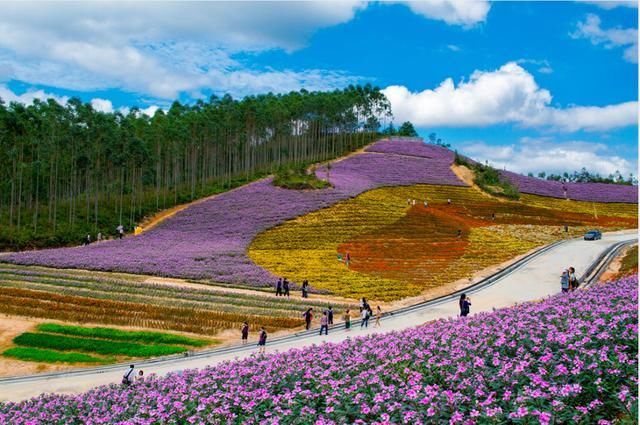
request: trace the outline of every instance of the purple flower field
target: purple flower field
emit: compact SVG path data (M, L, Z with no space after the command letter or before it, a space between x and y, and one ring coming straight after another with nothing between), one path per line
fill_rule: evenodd
M449 168L454 155L446 149L414 142L378 142L373 146L384 147L390 145L401 152L414 150L424 153L425 158L374 153L357 154L334 163L328 174L334 188L312 191L295 191L274 187L269 179L258 181L192 206L164 221L155 228L138 236L88 246L24 252L2 256L0 260L19 264L125 272L189 278L206 278L219 282L248 284L262 286L273 284L275 277L251 261L246 254L247 247L259 233L286 221L382 186L423 184L464 185ZM326 178L327 170L322 168L316 172L319 177Z
M556 424L563 423L610 424L626 414L632 422L638 394L638 278L633 276L569 294L560 294L543 300L461 319L439 320L411 330L356 338L337 344L327 344L226 363L201 370L191 370L161 378L150 377L125 389L117 385L103 386L81 395L44 395L25 402L0 405L0 423L23 424L145 424L168 423L211 424L282 424L297 423L334 424L480 424L493 423Z
M500 171L501 175L518 188L521 193L525 193L558 198L565 198L565 187L566 189L566 196L570 199L574 200L600 202L638 203L638 186L633 186L598 183L565 183L554 181L549 181L522 175L507 171Z

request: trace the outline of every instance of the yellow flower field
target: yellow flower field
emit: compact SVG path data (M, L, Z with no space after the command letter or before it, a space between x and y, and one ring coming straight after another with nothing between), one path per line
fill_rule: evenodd
M425 290L436 288L456 280L469 277L476 272L524 253L538 246L564 238L580 235L589 228L615 229L636 227L637 214L635 205L619 204L612 205L553 199L529 195L517 202L492 199L472 188L446 186L416 185L407 187L390 187L373 190L356 197L296 219L258 235L249 248L249 255L254 262L275 274L299 282L307 278L313 287L325 289L342 296L357 298L362 296L383 301L418 295ZM351 261L349 267L337 257L350 253ZM417 199L416 205L408 205L407 199ZM569 225L569 233L564 232L563 225Z

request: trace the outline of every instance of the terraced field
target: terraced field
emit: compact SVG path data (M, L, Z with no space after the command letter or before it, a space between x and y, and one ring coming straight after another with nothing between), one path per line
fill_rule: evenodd
M301 313L308 307L326 308L328 302L319 300L303 300L299 298L281 299L268 294L238 292L202 285L185 286L145 283L143 277L53 269L0 264L0 313L73 322L127 326L194 333L204 335L215 335L224 329L239 328L242 322L247 321L254 330L264 325L270 331L295 328L303 324ZM334 303L334 309L340 313L347 305Z
M404 187L390 187L373 190L329 208L312 213L260 234L249 247L249 255L257 264L276 274L285 274L297 280L308 279L315 287L329 290L334 293L355 298L362 296L385 300L392 300L414 295L472 275L476 272L524 253L538 246L564 238L579 235L589 228L596 227L609 230L636 227L637 213L635 204L611 204L571 201L527 195L517 202L492 199L472 188L428 185L417 185ZM348 252L351 259L350 267L336 258ZM407 199L417 199L416 205L408 205ZM563 232L566 224L570 232Z

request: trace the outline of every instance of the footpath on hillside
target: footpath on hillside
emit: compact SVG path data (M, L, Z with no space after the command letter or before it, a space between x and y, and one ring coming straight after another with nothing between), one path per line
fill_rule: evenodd
M560 292L560 273L565 267L574 266L580 275L609 247L621 241L637 240L637 230L604 234L599 241L570 240L555 246L517 268L491 285L470 293L472 314L510 306L519 303L540 299ZM124 365L90 369L50 375L25 377L12 380L0 380L0 401L17 401L36 396L43 392L76 393L86 391L96 386L119 382L124 370ZM407 329L433 320L456 317L458 313L457 301L417 308L408 313L383 318L381 327L375 328L372 321L367 329L354 328L347 332L339 322L329 330L329 336L305 335L267 344L267 352L280 351L328 342L339 342L349 338L377 333ZM190 357L138 362L137 366L145 371L145 376L153 373L160 375L192 368L200 368L257 354L257 348L254 344L230 349L209 352Z

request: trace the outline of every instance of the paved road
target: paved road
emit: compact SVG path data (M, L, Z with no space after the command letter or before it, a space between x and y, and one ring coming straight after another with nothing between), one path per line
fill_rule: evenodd
M525 263L491 285L469 292L472 300L472 312L487 311L545 297L560 292L559 275L565 267L574 266L580 276L610 245L638 237L636 230L605 234L602 240L596 241L571 240L558 245ZM36 396L43 392L76 393L88 390L99 385L119 382L126 369L122 366L99 368L45 375L25 377L12 380L0 379L0 401L17 401ZM368 329L353 328L349 333L342 329L331 329L329 336L303 335L269 343L267 351L283 350L327 342L338 342L355 336L409 328L434 319L452 317L458 314L457 301L448 299L432 305L428 305L406 313L383 318L381 328L373 328L371 323ZM198 368L252 355L256 350L255 344L213 351L204 355L143 362L140 366L146 374L155 373L160 375L191 368Z

